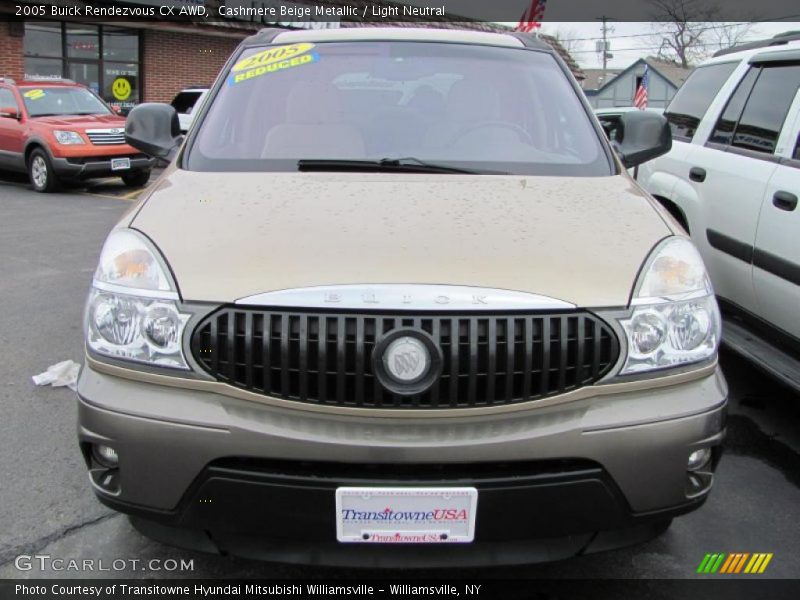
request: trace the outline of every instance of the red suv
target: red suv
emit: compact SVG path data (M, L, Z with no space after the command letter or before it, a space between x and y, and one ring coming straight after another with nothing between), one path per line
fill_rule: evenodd
M127 186L145 186L155 161L125 143L124 134L125 119L86 87L67 80L24 81L18 84L7 78L0 78L0 169L27 172L34 189L40 192L50 192L56 190L61 182L119 175Z

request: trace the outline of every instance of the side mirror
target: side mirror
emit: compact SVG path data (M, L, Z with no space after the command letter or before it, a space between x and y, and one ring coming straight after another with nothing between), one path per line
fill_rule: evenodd
M128 144L148 155L167 160L172 160L183 140L177 113L171 105L160 103L144 103L136 106L131 110L127 118L125 128L125 139Z
M21 115L19 111L16 107L0 107L0 118L11 118L17 120L21 119Z
M111 107L114 113L120 115L123 113L122 107L121 107L118 105L111 105Z
M626 168L632 168L669 152L672 145L671 131L667 119L663 116L655 113L643 111L630 111L622 114L614 133L614 139L612 145Z
M607 137L610 141L614 140L614 134L620 120L620 115L596 115Z

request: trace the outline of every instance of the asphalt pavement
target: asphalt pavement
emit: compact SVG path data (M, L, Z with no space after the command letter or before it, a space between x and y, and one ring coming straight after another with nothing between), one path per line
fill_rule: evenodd
M3 314L0 320L0 482L0 579L42 577L209 578L312 577L343 578L387 575L397 578L420 578L427 574L419 571L370 572L354 569L326 569L272 564L179 550L148 540L132 529L126 517L112 512L95 499L76 443L76 399L70 389L33 386L31 376L64 359L82 362L83 350L81 319L84 301L102 242L119 217L134 205L136 193L113 179L52 195L34 193L21 178L0 176L0 287ZM696 578L695 570L707 552L769 552L775 554L763 577L797 578L800 573L800 399L738 358L723 352L721 361L730 386L730 412L726 449L710 499L700 510L675 520L669 530L657 539L632 548L541 565L462 571L437 571L426 575L441 577L646 578ZM127 560L124 569L105 571L40 569L37 561L17 560L24 555L66 559ZM183 562L191 562L191 570L166 570Z

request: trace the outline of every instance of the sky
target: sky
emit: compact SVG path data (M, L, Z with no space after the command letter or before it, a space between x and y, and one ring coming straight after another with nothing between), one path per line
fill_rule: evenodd
M654 23L642 22L609 22L608 27L614 29L607 35L611 45L611 52L615 57L609 61L609 68L625 68L639 58L658 54L658 43L649 37L654 31ZM547 22L543 24L542 33L551 34L558 32L570 39L581 39L579 49L571 53L582 68L602 68L601 56L595 52L595 42L602 39L601 22L595 22ZM800 31L800 22L785 22L755 23L746 35L745 41L752 41L766 38L788 31Z

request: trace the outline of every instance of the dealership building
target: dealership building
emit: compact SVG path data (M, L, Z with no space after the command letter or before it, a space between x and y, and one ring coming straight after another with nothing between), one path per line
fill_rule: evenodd
M112 104L128 109L138 102L168 102L184 87L210 85L226 60L243 38L264 27L303 28L332 28L376 25L358 18L365 8L385 12L403 4L376 0L298 0L296 4L266 0L93 0L89 2L54 0L45 12L42 0L18 0L13 3L0 3L0 75L18 80L63 77L86 85ZM456 19L453 15L428 14L406 17L391 24L398 26L454 27L490 31L503 30L499 25ZM584 76L580 68L553 38L541 36L558 50L579 80ZM269 6L294 8L289 15L270 14ZM318 16L317 5L325 8L325 16Z

